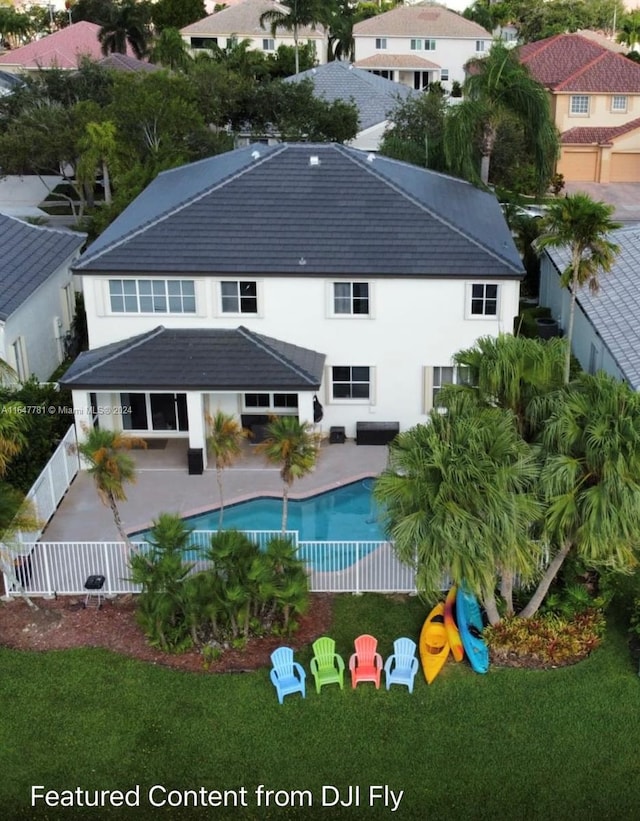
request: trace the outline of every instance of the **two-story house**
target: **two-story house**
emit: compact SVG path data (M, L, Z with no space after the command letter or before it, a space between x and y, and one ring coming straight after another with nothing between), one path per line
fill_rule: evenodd
M286 144L249 146L160 174L91 246L74 269L82 277L90 345L66 373L62 383L72 389L78 421L93 425L95 407L119 409L109 416L95 414L99 425L111 425L149 437L177 437L187 440L191 452L205 448L205 413L231 412L250 428L273 414L294 414L311 423L318 402L325 407L321 433L336 425L353 437L359 422L394 422L404 429L426 420L442 384L458 379L451 358L458 349L472 346L478 337L512 331L523 268L496 197L458 179L336 144Z
M640 182L640 66L610 47L582 34L561 34L522 46L518 51L522 63L528 67L531 75L548 90L554 119L561 136L561 152L556 169L569 181L592 182Z
M445 90L450 90L453 82L463 83L465 79L464 65L472 58L486 56L491 46L492 35L481 26L442 6L422 3L414 6L399 6L392 10L356 24L353 29L355 48L355 65L386 78L409 86L417 90L426 89L431 82L441 82Z
M245 40L249 41L251 49L274 54L281 45L292 47L296 44L293 30L282 27L276 28L275 37L268 22L261 26L260 19L263 13L274 10L287 14L289 9L274 0L242 0L236 4L212 14L181 29L181 35L193 53L217 46L222 49L228 48ZM321 64L327 62L327 35L323 27L319 24L314 27L310 26L299 27L296 34L300 45L309 43L313 45L317 62Z

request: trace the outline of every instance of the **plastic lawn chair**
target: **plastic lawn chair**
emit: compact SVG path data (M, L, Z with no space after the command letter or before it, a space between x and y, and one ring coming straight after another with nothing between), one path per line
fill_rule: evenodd
M415 655L416 647L416 643L409 638L403 637L394 641L394 651L392 655L388 657L384 666L385 673L386 689L389 690L391 684L401 684L407 686L411 694L413 690L415 676L418 670L418 661Z
M279 703L283 703L284 696L293 693L300 692L305 699L306 694L306 674L302 666L293 660L293 650L288 647L280 647L271 654L272 668L270 672L270 678L276 689Z
M320 694L321 687L327 684L334 683L338 683L342 690L344 686L344 661L335 651L335 641L328 637L321 637L314 642L313 647L314 655L310 663L311 671L314 677L317 691Z
M364 634L355 639L354 643L355 647L355 653L351 655L349 662L349 667L351 674L352 688L355 688L359 682L366 681L373 682L378 690L380 684L380 679L383 666L382 658L377 651L377 639L370 635Z

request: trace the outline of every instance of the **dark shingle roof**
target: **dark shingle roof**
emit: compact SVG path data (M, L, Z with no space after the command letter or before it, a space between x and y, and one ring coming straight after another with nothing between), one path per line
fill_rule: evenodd
M77 267L78 272L95 272L283 275L460 276L518 277L523 274L522 265L496 197L463 181L397 161L333 144L281 144L267 147L256 144L160 174L87 251Z
M399 102L411 96L417 96L418 92L400 83L396 83L353 66L347 62L337 60L299 73L285 79L284 82L295 83L308 79L313 82L315 95L329 102L340 100L354 103L358 111L360 130L364 130L387 120L390 112L395 109Z
M159 326L152 331L80 354L61 380L61 384L73 388L116 388L126 384L128 389L221 390L275 390L290 391L319 389L325 358L323 354L250 331L242 326L236 329L170 329Z
M82 246L86 239L86 234L31 225L17 218L0 214L0 247L3 251L0 255L0 320L5 320L12 313L51 275Z

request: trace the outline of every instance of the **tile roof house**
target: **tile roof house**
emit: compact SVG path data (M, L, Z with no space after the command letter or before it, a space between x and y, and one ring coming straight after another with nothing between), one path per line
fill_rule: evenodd
M578 292L572 344L573 351L583 368L590 373L602 370L626 382L636 391L640 390L640 326L637 319L640 314L640 291L638 287L638 271L640 267L640 224L612 231L611 238L620 249L611 272L602 276L598 293L594 294L586 287ZM547 251L542 260L541 270L540 303L551 308L552 314L562 328L566 328L569 314L570 295L568 290L560 286L560 275L570 262L570 255L567 249Z
M329 102L340 100L354 103L358 111L359 131L355 138L348 144L353 148L376 151L386 129L391 125L389 115L400 102L418 93L403 85L388 80L356 67L345 61L333 61L286 78L284 82L296 83L307 79L313 82L315 95Z
M16 74L27 72L34 72L42 68L56 68L74 70L78 68L80 59L85 56L98 62L103 56L98 36L101 26L82 20L26 45L6 52L0 56L0 69ZM127 45L127 54L133 57L133 53Z
M263 13L270 10L276 10L287 13L288 9L274 0L243 0L180 29L183 38L193 51L206 49L216 45L223 49L246 39L250 41L250 48L268 53L276 52L280 45L294 46L293 32L282 27L278 28L274 37L268 24L261 26L260 18ZM326 33L320 24L314 27L306 26L299 28L298 37L300 45L310 43L314 44L317 61L324 64L327 60L327 40Z
M70 231L34 226L14 217L0 214L0 321L0 357L10 364L22 381L34 374L41 380L46 380L64 358L64 335L69 331L75 312L75 293L70 265L79 257L80 250L86 240L86 235Z
M491 46L492 35L481 26L442 6L422 3L411 6L400 6L356 24L353 29L355 45L355 66L418 90L426 88L430 83L439 81L449 91L454 80L462 84L465 78L464 65L472 58L485 55Z
M281 144L271 146L253 145L161 173L89 248L73 269L82 279L91 348L77 359L62 381L72 389L79 422L92 404L123 407L127 414L100 421L151 436L183 438L193 451L205 448L204 414L221 409L240 418L245 426L263 424L269 414L298 414L302 420L314 420L314 395L324 406L323 432L336 425L353 437L359 422L394 422L405 428L425 419L441 384L457 379L451 356L483 335L513 330L523 268L496 198L463 181L337 144Z
M556 125L561 133L561 154L556 169L569 181L602 182L640 182L640 65L593 38L578 34L562 34L522 46L518 51L522 63L528 67L533 77L548 89Z

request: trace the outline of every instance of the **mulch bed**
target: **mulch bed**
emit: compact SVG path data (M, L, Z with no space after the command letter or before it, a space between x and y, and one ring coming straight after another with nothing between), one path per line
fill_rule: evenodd
M0 603L0 645L21 650L47 651L84 647L100 647L147 662L191 672L205 672L204 659L199 651L193 650L177 655L170 655L150 646L135 619L135 599L131 596L121 596L105 602L99 610L95 607L85 608L83 598L63 597L54 600L36 599L38 610L33 610L21 599ZM220 659L208 666L206 672L219 673L251 671L270 664L270 656L274 649L284 643L297 650L330 631L332 620L332 596L327 594L311 594L308 613L301 618L298 630L291 637L251 638L243 650L227 649Z

